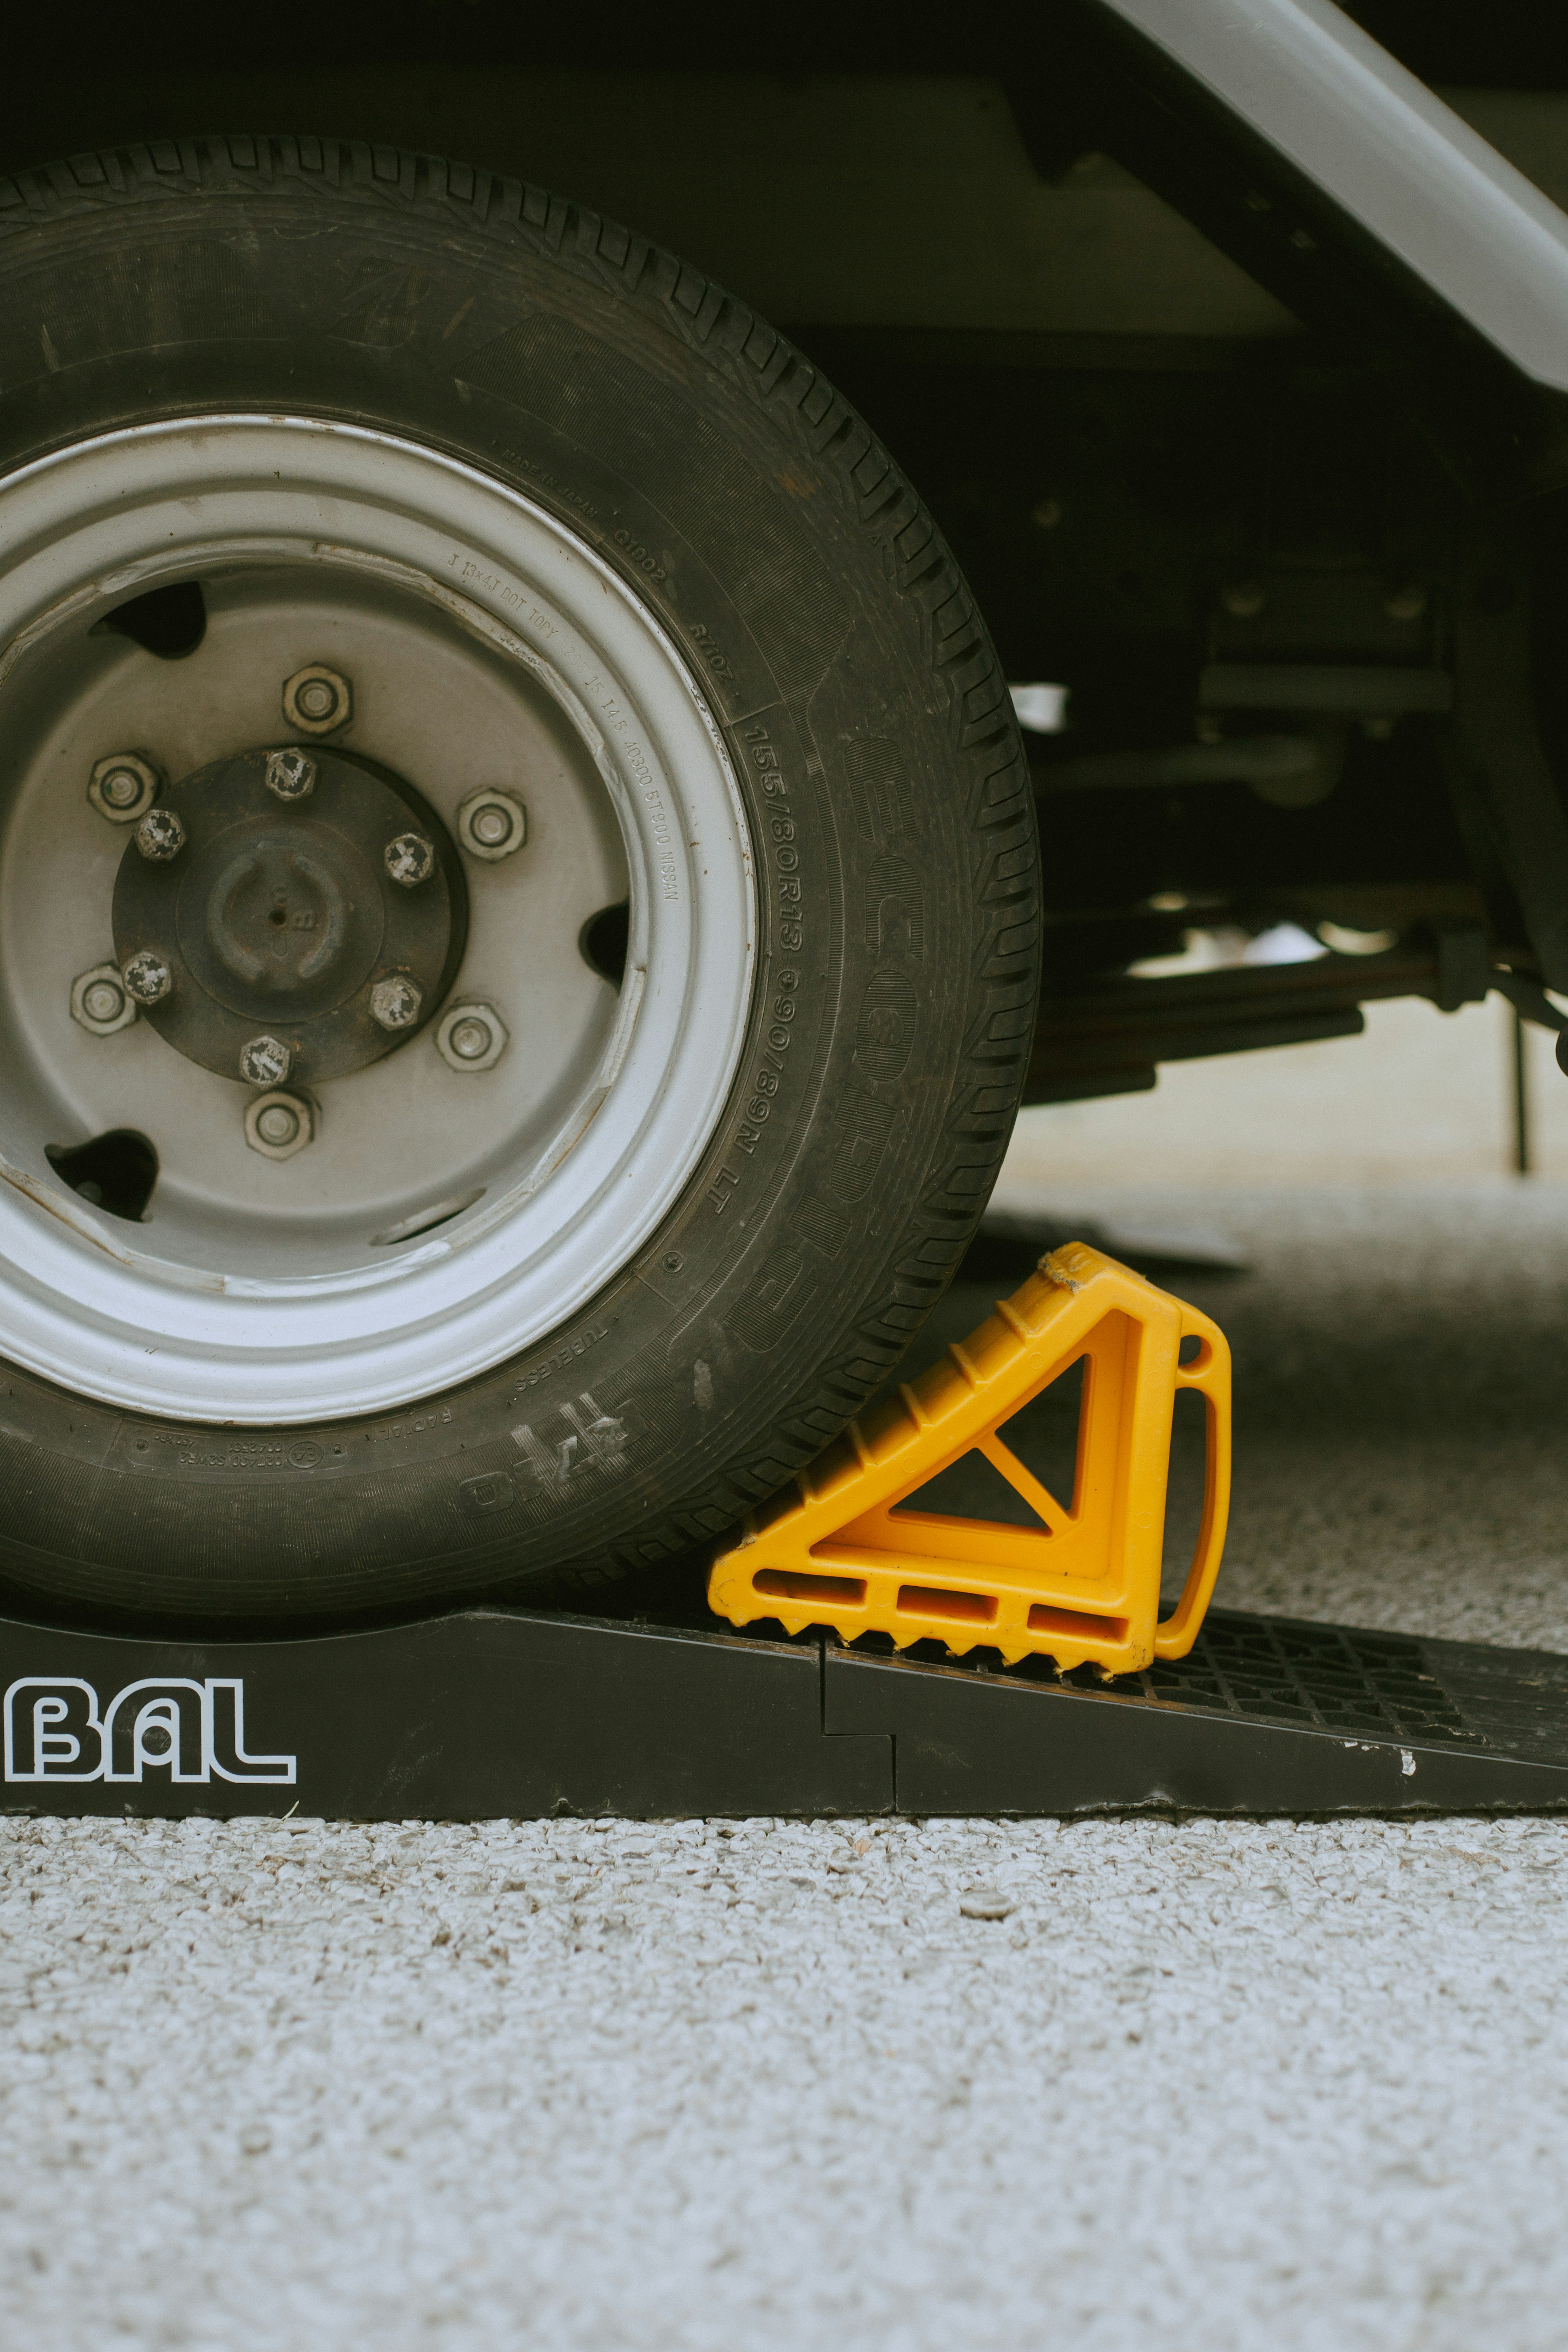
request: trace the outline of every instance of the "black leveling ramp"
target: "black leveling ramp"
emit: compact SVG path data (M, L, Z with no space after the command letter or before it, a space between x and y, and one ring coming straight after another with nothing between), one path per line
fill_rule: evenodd
M677 1622L623 1622L541 1611L477 1610L406 1626L298 1640L195 1644L111 1637L0 1622L6 1811L66 1815L284 1814L365 1819L713 1815L1070 1814L1149 1810L1258 1815L1568 1810L1568 1658L1214 1612L1189 1659L1103 1685L1089 1669L1064 1680L1042 1659L1006 1671L811 1636L787 1641Z

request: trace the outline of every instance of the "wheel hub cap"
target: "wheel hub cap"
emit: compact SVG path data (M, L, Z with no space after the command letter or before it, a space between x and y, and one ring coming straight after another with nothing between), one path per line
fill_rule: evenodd
M159 806L178 815L185 836L174 855L149 856L133 838L121 857L113 899L113 940L121 965L151 954L169 968L172 985L143 1014L176 1050L217 1074L239 1080L242 1050L262 1031L287 1047L292 1078L316 1083L362 1068L419 1033L423 1009L438 1005L460 959L467 929L466 893L457 853L445 829L408 786L342 754L312 751L307 791L283 798L268 780L280 755L253 749L200 770L166 792ZM410 832L434 850L423 879L407 884ZM386 1025L388 1004L404 1016Z

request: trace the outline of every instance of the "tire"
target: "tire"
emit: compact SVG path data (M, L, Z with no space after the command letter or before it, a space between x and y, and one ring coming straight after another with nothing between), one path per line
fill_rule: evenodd
M183 466L229 466L192 486L184 508L236 516L265 493L434 530L442 497L510 514L626 622L658 693L711 717L710 804L727 775L738 814L730 862L755 860L746 976L689 1026L689 1131L626 1205L622 1260L582 1259L542 1324L538 1282L502 1344L494 1316L463 1359L451 1338L471 1308L398 1325L345 1396L318 1293L195 1264L168 1292L169 1339L128 1304L184 1211L139 1236L109 1193L140 1160L84 1179L87 1130L113 1120L77 1086L76 1131L47 1138L48 1035L89 1070L129 1070L118 1036L83 1045L60 1014L72 976L30 909L49 895L47 858L8 894L14 967L8 1056L34 1090L1 1138L0 1254L8 1258L0 1474L6 1605L56 1620L223 1631L370 1619L619 1576L719 1538L820 1449L899 1360L960 1261L1007 1144L1033 1027L1038 946L1033 807L1013 713L982 623L932 523L867 427L808 362L743 306L685 266L577 205L449 163L343 142L227 138L115 150L0 185L0 508L35 520L5 537L16 614L31 562L79 527L85 567L110 478L178 503ZM159 636L202 563L153 553L108 581L84 568L66 636L6 624L79 698L100 692L103 622L137 693L199 672ZM342 1296L340 1345L434 1266L483 1291L458 1205L454 1239L415 1238ZM147 1003L131 1040L154 1148L163 1087L201 1084L240 1117L239 1082L172 1055ZM466 559L453 660L485 634L515 648L531 590ZM655 836L646 875L658 919L662 871L689 873L693 927L716 905L733 955L740 885L704 878L708 846ZM319 755L352 797L389 755L348 730ZM27 656L0 688L41 745L55 710ZM206 557L220 585L274 578L235 538ZM508 1011L510 1070L549 1047L549 1021ZM390 783L420 825L441 781L429 761ZM246 1183L326 1184L309 1152L283 1170L245 1164ZM377 1129L380 1175L441 1131ZM435 1024L381 1066L435 1076ZM67 761L50 824L91 826ZM277 1306L261 1340L237 1342L252 1289ZM27 839L19 783L5 824L14 870ZM446 608L421 574L419 628L448 627ZM542 921L558 893L542 861L526 877ZM35 1020L23 998L47 965L48 1003ZM234 752L221 728L184 757Z

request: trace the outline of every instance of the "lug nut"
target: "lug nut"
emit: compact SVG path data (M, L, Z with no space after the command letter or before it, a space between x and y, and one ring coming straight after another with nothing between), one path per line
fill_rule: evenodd
M283 684L282 707L289 726L308 734L326 734L347 723L352 715L352 691L348 678L323 665L310 665L295 673Z
M112 755L98 761L92 768L87 793L90 804L112 824L129 824L140 818L153 802L162 781L158 769L142 753L128 752Z
M276 1160L289 1159L314 1139L314 1115L310 1104L301 1097L273 1090L252 1098L246 1108L244 1129L247 1143L262 1156Z
M498 862L522 846L527 837L527 814L525 805L512 794L498 789L488 788L471 794L460 803L456 821L459 842L469 854L486 862Z
M435 866L435 850L431 842L418 834L408 832L399 835L387 844L384 856L386 869L394 882L411 889L427 879Z
M373 1019L384 1029L392 1032L411 1028L417 1022L422 1003L422 992L415 982L401 975L376 981L371 992L370 1007Z
M186 840L186 830L180 817L174 810L153 807L140 818L134 836L136 846L141 855L151 862L166 863L176 857Z
M265 780L268 789L282 801L289 802L302 800L312 792L317 775L316 763L309 755L298 750L287 749L270 752L266 761Z
M437 1031L437 1046L446 1063L455 1070L468 1072L486 1070L497 1064L509 1041L509 1033L496 1010L485 1003L468 1003L448 1008Z
M154 951L143 950L131 957L121 968L121 976L125 989L139 1004L151 1005L162 1001L171 991L173 982L171 970L166 961Z
M73 982L70 999L71 1017L92 1034L108 1035L127 1027L137 1019L137 1005L130 997L118 966L105 962L79 975Z
M241 1049L238 1059L241 1076L253 1085L273 1087L279 1086L289 1076L291 1065L291 1054L288 1045L269 1034L262 1034L249 1039Z

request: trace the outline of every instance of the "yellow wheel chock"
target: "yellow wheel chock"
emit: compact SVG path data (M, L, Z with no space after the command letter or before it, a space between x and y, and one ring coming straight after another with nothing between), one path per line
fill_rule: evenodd
M960 1346L847 1431L748 1525L741 1544L715 1560L708 1589L710 1608L738 1625L772 1618L794 1632L826 1625L848 1641L871 1630L889 1634L898 1648L935 1637L958 1654L984 1644L1010 1662L1044 1654L1064 1669L1092 1662L1107 1675L1132 1672L1190 1650L1210 1601L1224 1547L1230 1483L1230 1359L1226 1340L1212 1320L1092 1248L1076 1243L1058 1250ZM1194 1556L1174 1613L1157 1622L1173 1402L1179 1389L1196 1389L1206 1402L1206 1492ZM1002 1442L998 1427L1081 1360L1084 1369L1073 1497L1064 1507ZM898 1507L972 1450L984 1455L1044 1522L1038 1530ZM1189 1362L1180 1360L1183 1339L1199 1342Z

